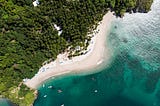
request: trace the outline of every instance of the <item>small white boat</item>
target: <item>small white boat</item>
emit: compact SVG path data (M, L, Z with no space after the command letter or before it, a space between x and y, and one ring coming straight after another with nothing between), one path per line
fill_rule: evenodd
M46 96L48 95L44 95L44 98L48 97Z
M60 105L63 106L64 106L64 104Z
M93 91L96 93L99 91L97 90Z
M43 84L43 89L45 86L45 84Z
M59 89L58 92L58 93L62 93L63 91Z
M48 86L48 88L52 88L52 86Z

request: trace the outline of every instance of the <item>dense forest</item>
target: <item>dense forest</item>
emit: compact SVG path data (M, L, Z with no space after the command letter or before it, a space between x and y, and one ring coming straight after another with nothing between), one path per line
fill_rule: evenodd
M0 97L8 98L13 102L18 104L21 106L29 106L34 100L33 90L31 90L21 83L24 78L32 78L41 66L43 62L49 59L54 60L58 54L64 52L70 46L72 51L76 46L80 46L86 48L87 45L84 43L87 38L88 42L90 39L87 35L88 32L92 32L94 28L93 25L97 25L97 23L101 20L103 16L109 9L115 12L115 15L122 17L125 12L148 12L153 1L154 0L39 0L40 4L36 7L34 7L31 0L0 0ZM54 29L54 24L58 25L63 31L61 35L58 35L58 31Z

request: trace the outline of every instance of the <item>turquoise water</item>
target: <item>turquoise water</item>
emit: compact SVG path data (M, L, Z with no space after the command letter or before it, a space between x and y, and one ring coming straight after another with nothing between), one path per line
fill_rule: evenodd
M107 45L113 49L113 53L114 55L111 64L103 69L99 72L95 74L86 75L82 76L78 75L71 75L59 77L48 81L38 88L39 93L37 98L33 106L160 106L160 0L155 0L152 6L152 11L147 14L134 14L130 15L128 14L122 19L117 19L112 23L112 27L107 40Z
M149 74L142 66L138 60L138 59L134 58L129 55L125 54L126 57L124 59L124 55L117 55L113 63L110 67L103 70L99 73L91 75L85 76L68 76L55 79L57 80L47 82L44 88L42 87L39 88L39 94L38 98L35 102L34 106L59 106L63 104L65 104L65 106L160 106L160 91L160 87L158 84L157 77L153 77L152 75L156 75L156 73L159 78L160 73L158 76L157 72ZM62 90L62 92L58 94L58 90ZM48 86L53 86L53 88L48 88ZM46 99L43 95L47 95Z
M12 105L8 100L4 99L0 99L0 106L14 106L16 105Z

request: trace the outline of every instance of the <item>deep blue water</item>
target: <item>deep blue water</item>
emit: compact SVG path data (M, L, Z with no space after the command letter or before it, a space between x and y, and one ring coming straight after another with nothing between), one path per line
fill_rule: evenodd
M117 19L112 23L112 27L107 40L107 45L112 48L113 54L112 60L110 65L102 69L98 73L87 75L70 75L58 77L55 79L50 80L44 83L45 87L41 86L38 88L39 94L37 99L34 104L34 106L160 106L160 0L156 0L152 6L152 11L146 14L134 14L130 15L128 14L122 19ZM47 87L52 86L52 89Z

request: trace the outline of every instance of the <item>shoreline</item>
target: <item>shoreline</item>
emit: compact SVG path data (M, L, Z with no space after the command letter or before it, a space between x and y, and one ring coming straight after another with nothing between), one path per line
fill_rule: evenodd
M35 89L41 84L51 77L63 75L68 73L72 73L77 72L75 73L83 72L86 70L90 70L95 68L102 64L105 61L109 60L110 56L110 53L109 48L106 47L106 41L108 33L107 33L109 30L111 25L110 25L114 18L114 16L112 12L108 11L108 13L104 15L102 20L98 26L97 27L95 31L98 31L99 29L99 32L95 34L95 36L91 39L91 43L89 45L87 49L88 52L84 55L82 55L74 57L70 60L68 60L65 57L66 53L58 55L56 60L55 61L45 65L44 66L40 68L39 72L33 77L30 79L26 79L24 82L24 84L28 86L30 88ZM67 61L61 61L65 58L66 60Z

